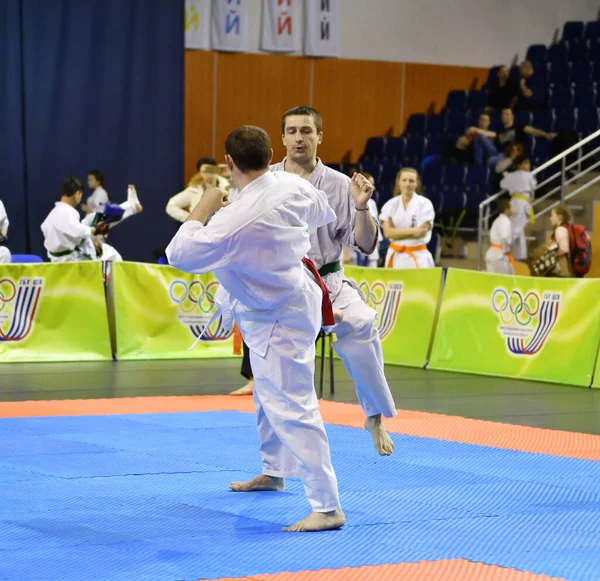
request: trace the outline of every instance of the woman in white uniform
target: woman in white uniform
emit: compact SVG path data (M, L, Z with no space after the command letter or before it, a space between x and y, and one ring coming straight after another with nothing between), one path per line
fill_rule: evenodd
M398 269L431 268L435 267L433 258L426 245L431 239L435 213L433 206L430 200L417 193L420 186L420 180L417 170L410 168L404 168L397 173L394 197L383 206L380 217L384 236L391 241L386 257L386 267Z
M510 275L514 275L514 259L511 252L512 236L511 217L513 212L511 199L501 198L498 202L498 207L499 215L494 221L490 230L490 247L485 256L487 272Z
M7 241L7 237L9 222L7 214L4 205L0 199L0 264L10 263L12 259L11 254L9 250L5 245Z

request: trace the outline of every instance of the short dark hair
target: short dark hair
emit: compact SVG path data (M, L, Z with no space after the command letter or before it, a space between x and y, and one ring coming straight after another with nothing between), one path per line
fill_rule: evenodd
M217 164L214 158L210 157L201 157L198 161L196 165L196 171L200 171L201 166L206 164L209 165L217 165Z
M103 173L99 170L90 170L92 171L88 171L88 176L89 175L93 176L100 185L104 186L104 182Z
M71 197L79 192L83 192L83 188L82 184L76 177L72 176L68 176L63 182L61 188L61 195L64 196Z
M497 209L500 214L501 214L505 213L508 208L509 208L511 203L511 199L507 197L501 197L497 202Z
M286 121L287 117L294 116L310 116L313 118L317 131L317 133L321 133L322 129L322 118L319 112L315 109L311 107L305 106L299 106L292 108L285 112L282 118L282 134L285 133Z
M263 129L253 126L247 125L238 128L231 132L227 138L225 144L225 152L230 155L237 168L244 173L255 170L267 169L269 165L271 145L269 136Z
M524 154L521 154L516 157L514 161L514 166L518 168L521 165L525 162L530 160L528 156Z

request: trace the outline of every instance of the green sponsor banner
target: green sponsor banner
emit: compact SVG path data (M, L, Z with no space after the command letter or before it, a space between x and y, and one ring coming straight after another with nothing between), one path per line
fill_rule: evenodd
M101 262L82 262L58 264L16 264L0 265L0 362L92 361L112 359Z
M223 329L220 319L214 323L192 351L188 350L203 330L216 309L213 299L218 283L212 274L196 275L185 273L169 266L124 262L115 262L113 268L112 280L113 284L117 347L117 356L119 360L146 359L181 359L229 357L233 356L233 333Z
M442 268L400 270L394 269L345 267L346 276L357 284L369 303L378 313L377 324L381 338L385 362L408 366L422 367L426 362L434 326L441 288Z
M600 369L599 365L600 361L600 345L597 356L594 378L592 385L593 388L600 388Z
M496 275L471 271L449 269L447 275L429 368L535 380L584 386L590 385L600 337L600 280L554 279Z

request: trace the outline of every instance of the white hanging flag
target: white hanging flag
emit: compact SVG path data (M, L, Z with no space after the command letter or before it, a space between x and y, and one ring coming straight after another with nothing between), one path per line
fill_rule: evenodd
M341 0L306 0L304 54L308 56L339 57L341 53L340 10Z
M300 20L301 18L300 12L301 0L263 0L262 17L261 49L270 52L295 52L301 50Z
M212 24L211 45L213 49L222 51L239 52L248 52L248 0L212 0Z
M185 0L185 49L196 49L205 50L209 49L210 29L210 0Z

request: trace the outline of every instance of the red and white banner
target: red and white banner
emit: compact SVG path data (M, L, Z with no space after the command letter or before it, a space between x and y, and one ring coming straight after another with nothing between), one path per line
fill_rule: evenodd
M301 0L263 0L262 9L262 22L261 49L270 52L296 52L301 50Z

